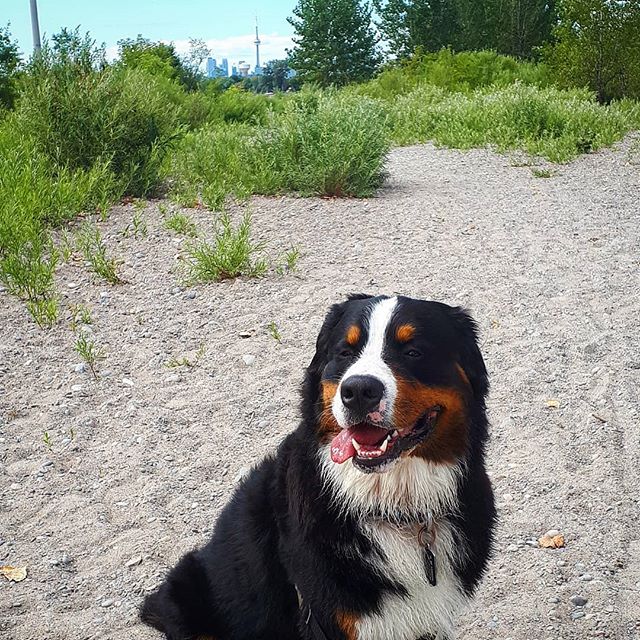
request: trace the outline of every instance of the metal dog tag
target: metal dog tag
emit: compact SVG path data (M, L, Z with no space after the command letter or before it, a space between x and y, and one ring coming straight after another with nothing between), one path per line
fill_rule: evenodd
M436 586L436 561L435 556L432 550L428 546L424 548L424 563L425 571L427 578L429 582L432 586Z
M425 573L429 582L432 586L436 586L437 582L436 575L436 560L435 555L432 549L432 545L435 535L433 521L432 517L430 515L428 524L427 524L421 528L418 534L418 542L423 548L423 558Z

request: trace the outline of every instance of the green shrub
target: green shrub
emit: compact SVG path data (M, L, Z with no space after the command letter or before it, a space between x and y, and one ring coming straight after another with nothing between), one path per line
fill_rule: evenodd
M592 94L584 90L563 91L555 88L541 88L517 84L503 89L480 89L471 94L449 93L433 87L421 87L406 95L398 98L391 108L393 115L393 139L398 145L433 140L442 145L457 148L468 148L494 145L501 150L520 148L555 162L565 162L579 155L611 144L622 137L632 125L627 107L603 107L597 104Z
M17 106L17 126L35 142L38 152L45 155L59 167L90 170L95 164L107 162L110 169L120 182L124 191L137 195L144 194L157 185L164 153L177 132L177 108L166 100L167 80L156 79L143 71L109 67L101 69L60 55L55 49L45 45L41 54L35 58L24 81L22 93ZM82 54L91 57L91 50Z

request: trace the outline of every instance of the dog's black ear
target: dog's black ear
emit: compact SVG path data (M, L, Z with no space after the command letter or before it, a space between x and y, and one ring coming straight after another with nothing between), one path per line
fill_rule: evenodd
M339 303L332 306L326 316L316 341L316 350L313 358L308 368L308 373L312 376L317 376L319 381L319 377L327 362L328 351L331 334L344 315L346 303Z
M450 312L458 333L461 339L460 358L460 364L468 378L475 396L479 400L484 400L488 392L489 386L487 370L478 345L478 330L477 325L467 310L461 307L453 307Z

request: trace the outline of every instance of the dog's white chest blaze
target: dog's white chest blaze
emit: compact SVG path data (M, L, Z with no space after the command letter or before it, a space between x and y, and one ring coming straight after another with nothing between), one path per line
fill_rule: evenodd
M437 516L456 509L457 487L461 468L456 465L433 464L417 457L400 458L384 473L363 474L348 461L341 465L331 462L328 444L320 453L321 470L325 482L331 489L336 505L361 517L365 532L385 554L385 559L377 557L371 562L376 571L402 585L408 592L408 596L384 595L380 612L362 617L357 624L358 640L415 640L424 635L433 634L437 639L454 637L454 621L468 600L452 568L452 563L465 552L459 545L447 520ZM424 566L424 550L418 542L417 527L398 527L382 520L372 521L366 514L376 513L386 517L401 513L418 518L425 513L425 509L432 511L436 518L434 550L436 561L437 584L433 587L428 581Z
M388 594L384 596L380 612L362 617L357 624L358 640L379 640L384 639L413 640L432 633L437 639L454 637L454 621L468 600L451 568L452 559L457 552L451 530L446 523L442 522L437 527L436 539L433 547L435 552L437 583L434 587L428 581L424 567L424 550L418 542L416 531L384 523L367 524L364 529L384 552L386 560L376 560L376 567L379 572L403 585L408 592L407 596Z

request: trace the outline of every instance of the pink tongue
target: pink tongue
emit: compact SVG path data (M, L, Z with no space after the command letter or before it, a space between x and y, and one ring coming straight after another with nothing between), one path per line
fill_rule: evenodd
M373 446L379 443L383 439L387 432L386 430L372 425L355 425L347 429L342 429L340 433L331 441L331 458L334 463L341 464L355 455L356 451L352 443L352 439L355 439L359 444L364 445Z

